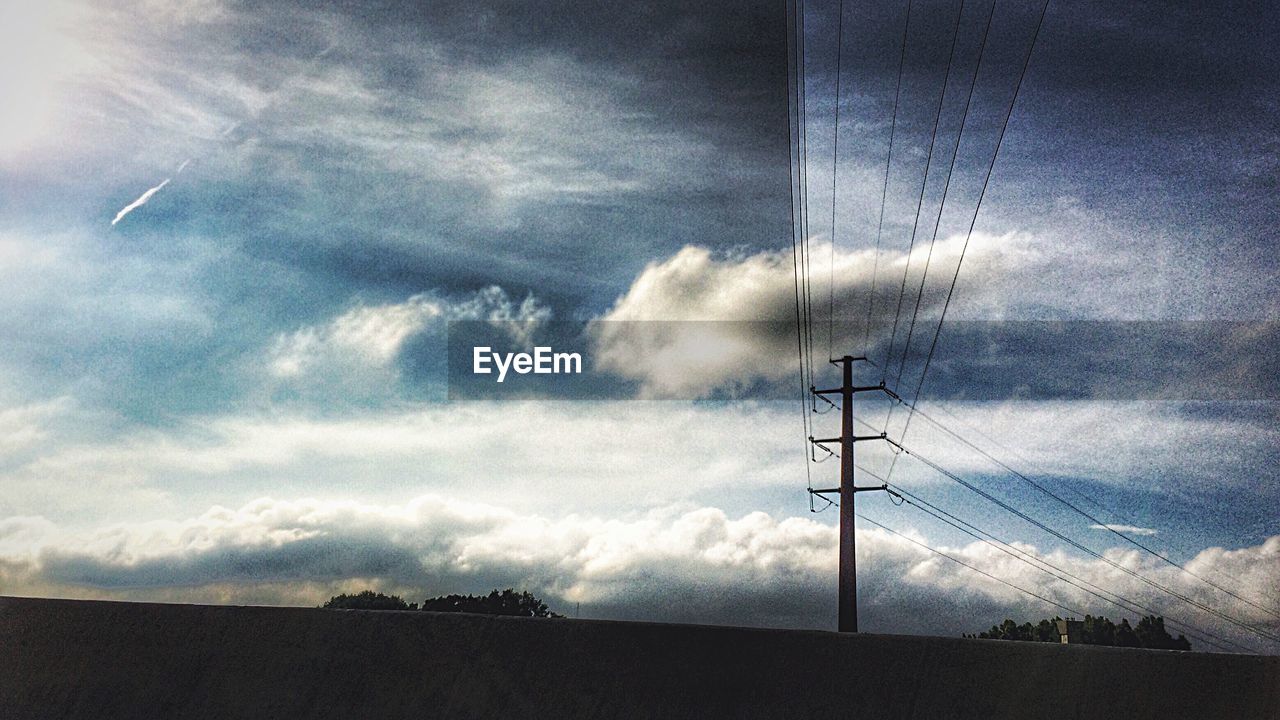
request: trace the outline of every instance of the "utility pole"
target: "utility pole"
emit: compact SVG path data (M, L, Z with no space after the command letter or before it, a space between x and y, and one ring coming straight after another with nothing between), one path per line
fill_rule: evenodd
M867 358L846 356L831 362L842 367L842 385L838 388L822 390L810 388L811 392L819 396L839 394L841 399L841 437L820 439L809 438L811 442L827 450L825 444L840 444L840 484L838 488L810 490L815 494L839 494L839 521L838 631L854 633L858 632L856 575L855 498L857 492L886 490L887 486L857 487L855 481L854 446L856 442L886 439L886 433L867 436L854 435L853 400L855 393L876 391L883 392L896 399L896 395L882 385L857 387L853 385L853 362Z
M854 528L855 520L855 485L853 415L852 358L845 356L842 360L843 380L841 391L841 434L839 563L838 598L839 610L838 631L857 633L856 548Z

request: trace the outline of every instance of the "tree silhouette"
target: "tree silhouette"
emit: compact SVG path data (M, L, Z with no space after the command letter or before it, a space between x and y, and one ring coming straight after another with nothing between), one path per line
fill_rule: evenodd
M400 597L393 595L387 595L369 590L365 590L355 595L341 594L331 598L321 607L332 609L385 610L406 610L417 609L417 603L408 604Z
M1115 636L1115 645L1121 647L1141 647L1141 640L1131 627L1127 619L1122 619L1120 625L1116 627Z
M1151 615L1142 617L1134 628L1127 619L1122 619L1118 625L1105 617L1086 615L1080 637L1071 639L1074 643L1110 646L1189 651L1191 647L1190 642L1181 634L1174 638L1166 631L1162 617ZM1053 621L1042 619L1038 624L1024 623L1020 625L1011 619L1005 619L1002 623L976 635L964 635L973 638L1044 642L1061 642L1055 621L1062 619L1055 617Z
M1141 618L1134 631L1142 647L1175 650L1190 650L1190 642L1181 634L1175 639L1165 630L1163 618L1152 615Z
M563 616L551 611L546 604L528 592L517 593L511 587L500 592L495 589L485 596L459 595L455 594L427 599L422 604L422 610L438 612L457 612L512 616L557 618Z
M513 588L500 591L495 589L487 595L474 596L454 594L431 598L423 602L421 609L437 612L456 612L497 615L532 617L559 618L563 616L550 610L546 604L526 591L517 593ZM398 596L385 594L371 590L365 590L356 594L342 594L331 598L321 607L333 609L384 610L418 610L418 603L407 603Z

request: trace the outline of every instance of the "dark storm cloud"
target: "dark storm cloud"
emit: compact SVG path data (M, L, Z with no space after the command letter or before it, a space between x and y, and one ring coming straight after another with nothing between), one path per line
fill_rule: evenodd
M307 208L318 216L294 230L263 212L245 212L256 223L269 222L273 233L253 244L252 253L278 259L316 228L337 235L286 261L306 263L314 271L352 285L401 291L410 285L460 289L485 281L519 289L536 287L550 296L605 301L650 258L693 241L758 247L774 245L786 238L786 162L784 22L780 3L645 3L621 5L543 2L539 3L386 3L319 6L352 39L320 62L324 66L347 64L362 73L368 89L380 94L379 118L402 127L401 142L412 144L424 133L440 144L492 145L499 152L505 133L492 127L448 123L423 126L423 109L435 104L453 109L458 89L442 83L439 67L477 70L477 91L496 76L535 83L553 81L600 102L569 103L544 121L558 126L534 136L576 167L628 185L610 194L549 194L493 218L491 187L466 181L421 183L392 169L352 167L343 147L316 138L291 141L324 171L331 194L359 200L354 214L320 204ZM400 192L369 197L370 182L395 183ZM275 5L241 7L242 12L276 14ZM592 129L607 122L607 137ZM497 106L490 112L521 111ZM545 76L527 72L540 65ZM574 138L579 129L596 134Z
M1262 2L1191 6L1172 2L1106 3L1080 0L1051 4L977 227L1032 231L1049 243L1080 245L1088 249L1048 277L1027 278L1027 284L1054 283L1059 293L1052 306L1064 309L1105 293L1080 281L1104 274L1098 257L1127 256L1125 279L1150 289L1145 304L1153 316L1264 319L1275 307L1272 288L1279 270L1275 257L1277 206L1272 198L1280 135L1277 106L1280 59L1271 40L1280 28L1280 16ZM847 8L843 77L842 160L848 165L840 198L846 244L864 246L874 237L905 3ZM907 49L885 237L889 247L906 247L959 1L914 3ZM943 222L943 234L965 229L1040 3L998 2ZM954 142L988 4L965 2L952 78L944 108L934 166L925 195L925 217L930 218L941 194L946 159ZM834 66L834 9L811 10L810 43L814 76L810 116L819 129L811 157L828 158ZM817 163L810 172L822 171L810 185L825 192L830 170ZM828 206L829 196L818 194L817 207Z
M150 559L131 564L123 572L105 567L98 561L81 556L51 553L43 559L47 578L53 582L85 585L103 588L156 587L171 585L201 585L257 577L266 582L340 579L355 576L393 576L397 578L423 580L421 564L417 556L378 537L348 537L338 538L311 538L291 543L286 547L241 548L232 550L216 550L178 559Z
M1106 193L1124 193L1110 201L1140 203L1154 222L1190 229L1183 251L1263 258L1256 251L1274 241L1275 203L1266 201L1270 191L1258 165L1275 165L1280 126L1275 119L1280 63L1272 39L1280 29L1275 10L1260 3L1189 5L1182 3L1117 4L1080 2L1053 9L1054 33L1048 34L1037 71L1036 105L1044 110L1044 120L1036 124L1048 157L1090 197L1104 203Z

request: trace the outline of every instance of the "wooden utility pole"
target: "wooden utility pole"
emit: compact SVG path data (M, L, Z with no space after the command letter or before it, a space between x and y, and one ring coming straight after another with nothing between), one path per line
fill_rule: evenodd
M855 506L855 484L853 411L852 357L846 356L841 359L842 371L841 403L840 504L838 605L839 609L838 631L843 632L858 632L856 580Z
M854 444L859 441L886 439L885 433L867 436L854 435L853 400L855 393L877 391L884 392L892 397L897 397L882 385L859 387L853 385L853 362L866 358L845 356L832 363L842 366L842 387L824 390L810 389L816 395L840 394L841 432L839 438L809 439L825 449L825 444L840 444L840 484L838 488L811 490L815 494L839 494L840 523L839 530L838 631L854 633L858 631L856 572L855 497L858 492L885 490L887 486L857 487L855 481Z

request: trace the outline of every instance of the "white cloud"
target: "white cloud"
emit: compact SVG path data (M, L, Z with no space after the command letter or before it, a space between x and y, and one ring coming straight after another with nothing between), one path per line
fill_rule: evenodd
M805 505L800 422L794 402L690 403L625 401L604 403L512 401L435 404L333 413L311 409L228 412L197 417L163 428L122 428L116 420L70 402L10 409L0 419L13 444L0 455L0 514L51 514L90 518L135 517L138 512L191 512L213 503L243 502L265 493L333 495L358 490L364 498L390 502L423 492L443 492L538 510L599 511L607 507L645 508L722 496L733 510L771 505L782 491L793 493L795 510ZM1246 417L1198 416L1172 404L974 403L945 405L956 417L928 405L926 410L1011 465L1075 501L1068 488L1116 486L1149 498L1136 517L1116 517L1088 506L1101 521L1156 527L1161 508L1209 503L1208 493L1235 491L1255 504L1274 502L1274 476L1258 473L1279 443L1276 429ZM905 444L964 477L999 476L1004 483L1018 482L984 458L917 418ZM931 493L949 480L905 456L895 468L894 481ZM882 475L892 458L880 443L859 447L859 464ZM1165 529L1166 542L1180 542L1196 528ZM815 466L815 483L831 480L834 463ZM817 418L817 432L836 431L833 415ZM879 423L883 410L867 405L862 416ZM1193 471L1196 484L1171 480ZM1260 519L1259 532L1273 531Z
M791 250L767 251L751 255L716 255L705 248L689 245L670 258L649 264L603 318L610 320L786 320L794 318L794 281ZM875 262L873 249L849 250L837 247L832 265L830 245L815 240L811 247L816 319L824 322L828 316L828 297L833 273L837 319L860 318L865 311ZM1029 263L1036 255L1034 239L1020 234L992 235L975 232L966 255L966 273L985 279L997 277ZM892 313L896 299L901 273L909 261L905 253L885 249L879 262L877 312ZM939 239L931 260L930 279L936 281L958 261L963 235ZM928 248L916 248L910 258L912 276L918 285Z
M518 341L524 340L542 322L551 317L551 312L531 295L519 302L513 301L500 287L490 286L464 299L448 300L434 294L415 295L403 302L378 305L358 305L321 325L309 326L278 335L269 351L267 362L270 375L281 380L302 379L308 375L318 375L317 381L337 386L351 394L393 383L399 372L394 365L408 339L429 329L443 330L441 323L451 320L485 320L503 329Z
M820 627L830 622L837 536L833 527L803 518L780 519L755 511L735 518L716 508L660 509L634 516L542 515L429 494L402 504L379 505L350 500L255 500L237 509L215 507L191 518L69 530L34 516L0 520L0 570L10 591L40 590L95 597L163 597L236 602L259 597L313 605L339 589L371 585L410 596L514 586L530 589L564 611L575 602L606 616ZM1031 619L1063 612L879 530L859 530L859 558L866 620L870 627L948 634L979 630L1008 616ZM1122 612L978 543L941 549L984 571L1078 609L1118 617ZM1280 576L1279 535L1251 548L1204 550L1191 562L1200 572L1248 570L1232 576L1234 588L1265 603ZM1230 637L1237 637L1198 613L1151 596L1148 588L1099 562L1053 552L1048 559L1072 573ZM1108 551L1112 559L1253 623L1277 629L1275 619L1249 606L1227 600L1183 574L1123 551ZM939 543L913 530L907 536L931 545ZM909 520L897 516L885 522L902 527Z
M647 396L700 397L762 380L777 381L795 373L795 280L791 250L767 251L745 256L718 256L705 248L689 245L667 259L649 264L594 326L594 360L599 368L640 382ZM872 250L846 251L815 242L811 251L818 264L813 269L815 355L837 342L837 355L852 350L850 339L860 346L876 262ZM1034 255L1030 238L1014 234L999 236L975 234L966 257L966 274L983 296L969 299L979 306L999 278L1028 263ZM888 250L879 262L872 348L888 340L903 271L907 269L908 256ZM930 265L930 280L921 300L921 318L933 323L964 240L962 235L939 240ZM927 249L922 247L912 252L903 312L910 317ZM833 332L828 325L834 305L836 324ZM898 342L906 337L905 321Z
M444 313L444 302L419 294L402 303L356 307L340 315L325 325L302 328L292 333L279 335L271 351L270 367L273 374L279 377L294 377L302 374L313 366L326 360L333 362L343 357L360 364L383 368L397 356L406 338L422 330L430 322Z
M793 488L798 508L803 501L803 467L799 464L796 438L779 428L793 428L793 406L748 405L730 409L643 403L490 403L474 402L327 417L278 413L200 418L167 430L138 430L108 439L87 438L67 428L84 426L64 420L61 433L48 434L39 453L16 456L8 466L0 465L0 481L7 489L4 506L14 513L55 512L92 518L133 516L139 508L192 511L197 503L238 502L268 492L335 494L358 488L364 497L392 500L423 491L446 491L480 499L514 501L527 508L598 508L614 504L638 508L681 501L700 493L731 487L740 492L779 485ZM601 481L610 484L608 493L599 492ZM707 451L713 445L728 454Z
M50 435L49 423L64 414L75 404L68 398L59 398L53 400L26 405L0 409L0 460L13 456L18 452L32 448L46 441Z

